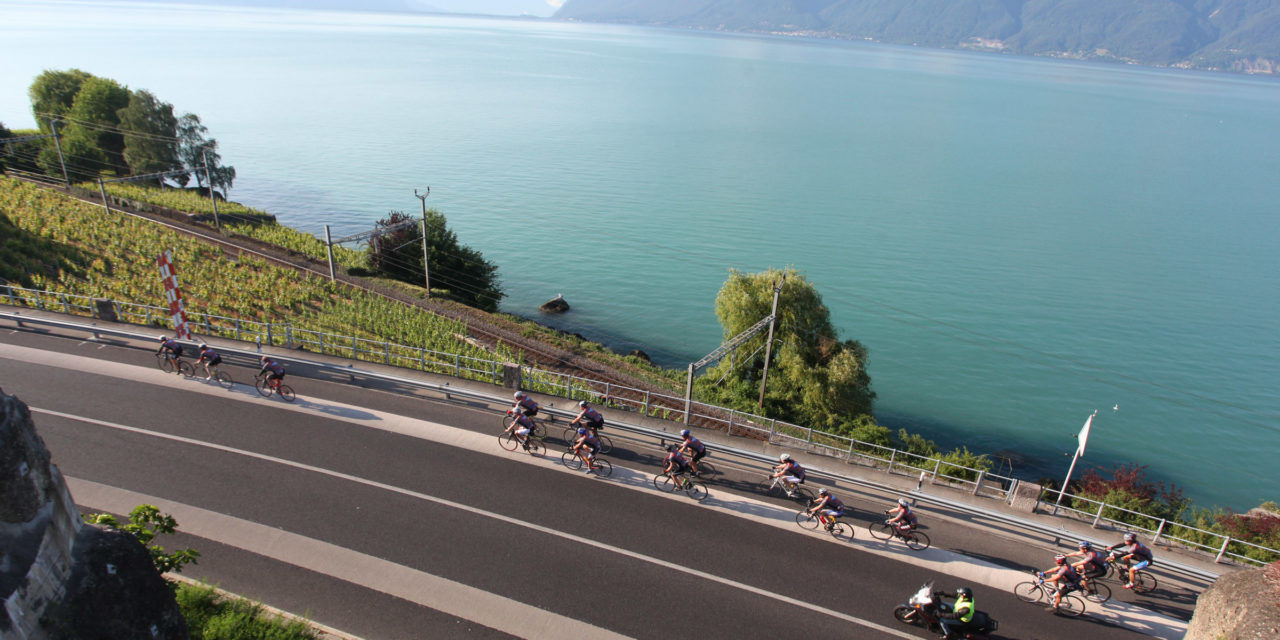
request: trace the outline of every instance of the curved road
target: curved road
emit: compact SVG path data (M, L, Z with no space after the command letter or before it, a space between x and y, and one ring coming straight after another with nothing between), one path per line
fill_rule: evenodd
M123 512L142 501L156 503L179 520L181 535L161 545L195 547L203 557L183 573L369 639L446 637L663 637L748 638L801 633L809 637L922 638L932 634L895 622L890 611L929 579L949 590L962 583L975 585L980 607L1001 622L1000 639L1181 637L1177 619L1187 619L1195 593L1174 583L1149 599L1123 592L1078 620L1065 619L1018 601L1006 590L987 587L1043 561L1048 551L940 514L921 513L936 546L922 554L870 539L865 528L884 504L837 491L852 508L856 539L848 544L794 526L794 505L761 497L748 489L763 472L716 459L724 475L705 504L656 492L649 483L659 457L655 446L613 431L615 474L607 480L569 472L558 464L560 448L552 439L545 459L500 450L494 437L500 409L465 400L415 397L357 387L332 379L290 377L301 398L295 406L260 397L246 384L228 390L158 372L146 345L90 342L45 331L0 329L0 387L31 405L37 428L83 509ZM251 380L251 370L233 365L227 369L239 381Z

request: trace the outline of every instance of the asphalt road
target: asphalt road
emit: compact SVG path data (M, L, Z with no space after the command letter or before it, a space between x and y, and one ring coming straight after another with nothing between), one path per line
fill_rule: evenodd
M103 345L39 331L0 329L0 387L31 405L38 431L86 512L106 508L80 497L145 497L191 508L190 527L179 516L181 535L163 546L193 546L203 558L183 572L363 638L503 637L658 637L749 638L800 634L817 638L931 637L926 631L895 622L891 610L928 580L948 590L979 578L978 564L1023 569L1045 564L1052 551L946 513L922 513L940 560L924 567L906 550L870 540L865 528L888 502L849 493L857 537L849 544L778 521L795 507L762 497L751 489L764 469L740 469L728 459L716 460L725 476L704 505L645 486L657 467L656 445L615 434L614 478L600 479L562 469L555 439L545 460L498 449L499 409L472 401L414 397L356 387L336 379L289 378L300 397L297 406L259 397L243 384L230 391L158 372L146 345ZM1191 588L1162 582L1162 592L1143 598L1119 590L1114 601L1076 620L1054 616L1003 591L975 584L979 607L1001 622L998 638L1138 638L1146 631L1129 602L1185 621L1196 596ZM251 370L233 365L228 370L241 382L252 380Z

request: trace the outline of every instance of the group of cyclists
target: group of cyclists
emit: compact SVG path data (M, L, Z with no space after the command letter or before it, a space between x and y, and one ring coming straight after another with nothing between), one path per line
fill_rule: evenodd
M198 357L194 364L202 367L205 373L205 380L209 381L215 378L218 372L218 367L223 361L222 356L206 343L200 343L197 348ZM173 370L181 376L181 368L177 366L184 352L183 346L176 340L166 335L157 336L160 344L156 353L163 356L174 364ZM261 368L257 375L265 375L269 384L278 385L285 377L285 369L282 363L264 354L260 359Z
M1103 551L1097 550L1091 542L1084 540L1080 541L1076 552L1055 555L1055 566L1037 573L1047 583L1052 583L1055 587L1054 601L1047 610L1056 612L1060 606L1062 596L1076 590L1089 590L1090 581L1106 575L1108 557L1113 556L1126 567L1127 580L1122 588L1134 590L1138 572L1151 566L1155 558L1150 548L1138 541L1136 534L1129 532L1124 534L1122 542L1105 547ZM1070 562L1073 557L1080 557L1078 562Z

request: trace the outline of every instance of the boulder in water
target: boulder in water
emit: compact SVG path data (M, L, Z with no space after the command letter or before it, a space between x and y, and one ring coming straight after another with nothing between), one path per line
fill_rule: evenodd
M564 299L562 294L558 294L555 298L544 303L540 307L540 311L547 313L562 313L570 310L570 306Z
M641 359L646 362L651 362L651 360L647 353L642 350L638 349L634 349L626 355L633 356Z

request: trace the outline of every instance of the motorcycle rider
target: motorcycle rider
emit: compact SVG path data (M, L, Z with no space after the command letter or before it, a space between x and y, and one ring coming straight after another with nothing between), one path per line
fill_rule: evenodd
M942 638L947 639L961 638L973 621L976 611L972 589L966 586L958 588L955 592L956 601L949 611L939 611L938 618L943 631ZM945 594L940 592L935 594L940 604Z

